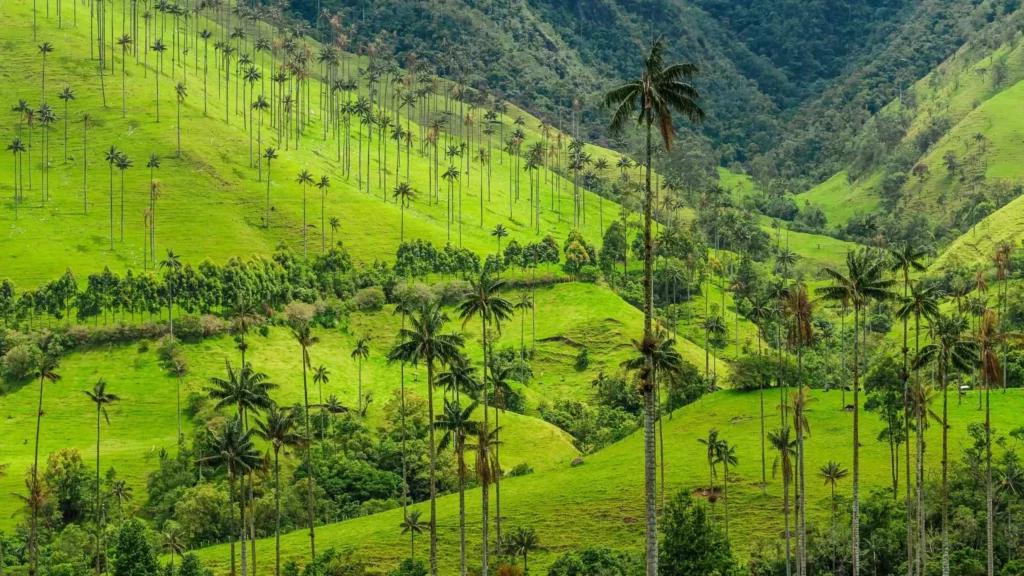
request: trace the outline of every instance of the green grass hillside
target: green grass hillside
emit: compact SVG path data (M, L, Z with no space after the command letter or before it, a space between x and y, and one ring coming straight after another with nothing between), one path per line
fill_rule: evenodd
M605 288L589 284L570 283L537 290L537 352L532 364L536 376L525 391L528 416L509 414L501 419L508 438L516 438L501 454L507 469L524 462L539 470L565 466L578 454L567 434L535 417L538 402L569 398L588 400L593 394L590 381L597 372L616 373L622 361L635 355L630 340L642 334L642 314ZM84 393L99 377L109 381L109 389L123 398L109 410L111 423L103 426L103 467L114 466L139 492L144 490L146 476L161 449L173 450L175 443L176 379L161 369L155 349L140 351L136 345L116 345L72 354L63 360L59 371L63 379L45 389L41 455L63 447L78 448L85 456L95 451L95 413ZM323 391L324 397L335 393L346 407L356 405L358 376L357 365L349 355L359 337L370 338L371 357L363 365L363 391L372 393L375 399L368 416L374 429L380 416L379 409L399 388L399 367L387 365L385 357L400 326L400 318L386 310L376 313L355 313L344 330L317 330L320 343L310 350L314 364L325 364L331 372L331 382ZM0 391L0 452L10 467L10 476L0 479L0 492L15 493L22 489L23 473L31 463L37 382L8 383ZM250 334L247 359L280 386L273 398L287 406L302 400L302 376L299 349L285 328L273 328L267 337ZM191 372L184 378L183 399L192 391L201 391L210 377L223 375L225 359L237 366L239 359L234 340L227 336L184 346ZM532 317L516 316L504 325L498 347L519 345L523 323L528 347L532 334ZM467 354L474 360L480 358L479 329L476 323L466 325ZM409 368L406 372L409 389L426 395L424 369ZM16 502L10 498L0 499L0 526L13 525ZM703 364L703 351L688 341L680 342L680 352L693 364ZM586 372L573 368L579 347L587 347L592 361ZM311 402L319 402L314 387ZM454 318L451 328L461 327Z
M640 547L643 538L642 507L642 437L638 434L586 458L586 463L573 469L565 466L502 482L502 510L505 526L534 526L545 549L531 560L531 567L541 571L561 553L583 545L601 545L621 549ZM768 495L761 495L759 399L757 393L718 392L664 420L667 490L698 491L707 486L708 471L702 448L696 441L715 426L723 437L737 445L740 465L730 472L730 534L735 547L745 556L760 536L782 533L781 480L771 476L772 454L768 454ZM408 542L400 533L401 510L395 510L317 529L317 550L329 547L353 551L378 567L397 564L406 554ZM807 463L815 469L833 459L849 467L852 449L849 438L851 414L841 410L838 392L816 393L807 414L813 433L806 441ZM862 419L862 491L891 487L887 445L873 441L882 425L870 414ZM438 501L440 553L443 574L456 570L458 560L458 497L450 495ZM951 424L950 435L951 456L966 436L966 424L983 419L971 401L959 406L953 399L950 409ZM1024 405L1024 395L1014 389L992 405L995 428L1006 429L1013 424ZM807 480L809 515L817 521L828 521L828 488L810 473ZM308 551L308 533L296 531L282 538L282 555L300 560ZM199 555L222 575L228 571L228 548L224 545L201 550ZM480 492L476 489L467 495L467 530L474 535L479 533ZM940 430L936 425L928 430L928 477L937 475ZM259 563L264 571L273 566L273 539L258 541ZM777 424L777 390L766 393L766 427L770 429ZM475 538L470 540L470 555L478 555L479 545ZM566 529L565 519L572 518L571 529ZM720 520L723 505L717 505Z
M98 271L107 265L116 270L144 268L144 210L148 205L150 171L144 167L151 153L160 156L163 165L155 174L161 190L155 214L157 254L171 247L190 262L270 252L282 241L294 247L302 246L303 190L295 181L298 173L307 168L317 180L322 173L332 178L322 216L342 221L337 235L358 262L391 257L400 242L402 211L391 198L391 190L410 162L410 185L420 194L405 213L405 238L423 238L441 246L450 238L446 221L445 182L441 182L440 204L428 202L428 158L420 153L420 127L413 121L414 149L408 162L403 150L401 174L396 174L395 142L388 141L386 189L378 177L377 133L371 142L357 119L353 121L352 177L346 180L336 159L336 139L323 140L321 121L313 119L297 150L280 150L270 169L270 228L263 227L268 184L249 163L250 138L234 97L218 83L218 56L210 49L208 95L204 105L202 62L173 67L168 54L160 80L160 122L156 121L154 56L150 53L148 70L128 52L124 63L118 50L115 72L107 71L105 109L95 60L89 60L88 26L58 30L54 22L41 22L38 42L32 42L31 2L13 2L0 13L5 57L0 64L0 98L9 108L25 98L34 109L40 105L42 61L34 45L49 40L55 51L47 57L46 98L58 120L50 126L49 166L50 196L45 202L41 194L41 129L21 125L18 113L8 112L0 124L0 142L9 143L20 133L26 145L31 137L33 148L24 155L24 202L15 221L13 194L14 161L8 152L0 165L0 249L5 255L2 274L26 286L57 276L71 265L80 273ZM462 244L480 253L494 250L489 231L501 222L514 238L531 241L538 234L531 224L529 179L521 176L520 195L509 218L509 183L515 166L507 154L500 154L497 129L490 165L491 189L487 192L486 167L474 160L455 187L454 217L462 210ZM539 196L543 205L540 232L563 239L571 226L572 184L541 169ZM587 192L584 232L594 243L599 240L601 216L615 217L619 207ZM309 251L321 249L321 198L316 187L307 187L306 222ZM114 144L135 163L124 172L124 222L121 218L120 173L114 169L113 199L110 195L110 169L102 154ZM525 148L541 139L539 121L512 107L502 119L506 138L512 132L515 116L524 115ZM357 146L367 153L368 144L373 147L369 193L355 185ZM182 157L176 158L177 114L175 83L183 81L189 94L180 108ZM66 84L77 98L69 103L67 162L64 158L64 105L56 96ZM261 144L279 146L267 115ZM86 164L82 115L91 115ZM485 142L481 120L474 129L472 149ZM125 78L126 116L121 115L122 64ZM220 26L203 18L199 24L220 36ZM111 202L114 210L114 249L109 245ZM452 243L460 243L457 220L449 233ZM231 101L230 123L225 123L225 98ZM314 79L310 91L315 104L319 83ZM114 17L120 21L119 3L113 4ZM442 152L439 164L443 172L448 166ZM609 167L607 178L617 177L618 171ZM482 224L479 202L484 195ZM241 51L251 51L251 38ZM561 195L554 196L555 181Z

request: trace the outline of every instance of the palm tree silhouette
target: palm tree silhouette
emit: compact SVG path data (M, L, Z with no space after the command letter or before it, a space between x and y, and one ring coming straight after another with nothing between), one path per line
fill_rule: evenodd
M460 562L461 568L460 572L461 576L466 576L467 572L466 561L465 481L469 472L465 462L465 453L467 446L467 438L477 434L481 429L480 422L472 420L472 414L479 405L474 401L463 409L457 399L452 401L446 401L442 414L438 415L432 424L433 428L444 432L438 446L438 450L443 451L451 447L455 452L457 461L456 469L459 485ZM486 567L486 547L483 556ZM484 526L488 525L485 520Z
M264 419L256 419L255 434L270 445L274 455L275 523L275 576L280 576L280 482L279 475L280 471L279 458L280 452L284 447L297 445L303 440L295 431L296 423L293 412L286 410L281 410L277 405L272 403L265 411Z
M403 535L410 534L411 554L410 558L415 559L415 538L417 534L422 534L424 530L429 526L420 520L421 515L421 511L417 510L411 510L405 517L403 521L400 525Z
M229 421L220 433L212 432L212 441L215 453L199 461L212 466L222 466L226 467L229 486L229 511L234 525L234 508L236 479L258 468L262 462L262 458L252 442L253 430L244 431L240 417ZM245 513L244 490L240 490L238 499L239 505L239 524L234 527L238 532L241 552L241 575L246 576L248 567L245 542ZM234 539L231 539L231 573L235 573Z
M853 406L852 537L852 571L854 575L859 574L859 557L860 553L859 534L859 476L860 472L859 413L859 353L858 340L860 313L872 300L881 301L891 300L895 296L891 289L895 282L883 277L885 265L882 261L873 258L864 250L846 253L846 275L832 268L825 268L826 275L833 281L834 285L818 288L819 293L827 300L852 303L854 310Z
M398 339L399 343L393 347L388 356L388 362L400 362L416 366L423 362L427 366L428 414L434 415L433 398L434 374L437 364L445 365L455 360L464 344L463 338L455 333L446 334L442 332L449 319L447 315L441 311L438 303L424 304L410 319L410 327L401 329ZM434 437L434 426L428 426L430 495L430 564L431 576L437 576L436 483L436 445Z
M312 435L310 429L309 405L307 378L307 369L312 367L309 355L309 348L318 343L319 339L313 335L308 322L300 322L292 327L292 336L300 346L303 378L305 430L305 462L307 478L307 490L308 520L310 533L311 559L315 559L315 524L313 502L313 470L311 457L312 441Z
M101 508L100 457L100 441L101 417L106 420L109 426L109 418L106 407L120 400L117 395L106 391L106 382L101 378L94 385L92 390L84 392L96 406L96 430L97 434L96 463L95 509L96 523L96 535L97 549L102 539L102 516L100 512ZM100 575L100 558L97 554L96 563L96 574Z
M351 351L350 355L351 359L357 362L358 368L358 389L357 393L358 397L357 411L361 422L363 409L362 376L362 362L369 357L370 351L368 344L369 338L362 337L357 340L355 348Z
M306 186L314 183L311 173L304 168L297 177L296 182L302 186L302 200L303 216L302 225L303 247L303 257L306 258L307 254L307 230L306 207Z
M701 121L705 114L697 103L701 96L694 87L683 81L697 74L698 70L694 64L674 64L666 66L664 62L664 39L659 37L653 43L645 59L640 77L614 89L605 96L604 105L615 110L609 127L614 131L621 130L636 112L638 121L646 130L646 158L650 159L653 152L652 134L653 126L657 122L665 149L671 150L674 133L672 111L677 111L694 123ZM649 361L643 383L645 423L644 427L645 447L645 505L646 519L645 550L648 576L656 576L658 563L657 541L655 448L654 433L655 409L653 372ZM651 183L651 161L645 163L644 236L645 257L644 262L644 341L653 341L653 239L651 230L653 198Z
M408 182L400 182L395 188L392 195L393 199L399 204L401 213L400 242L404 242L404 214L406 206L411 206L412 201L416 198L416 193L413 191Z

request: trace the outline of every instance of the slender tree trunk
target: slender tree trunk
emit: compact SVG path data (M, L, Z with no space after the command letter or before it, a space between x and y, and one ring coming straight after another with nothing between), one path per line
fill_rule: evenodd
M853 398L853 460L852 483L852 572L854 576L858 576L860 563L859 558L860 551L859 524L860 520L859 515L860 511L859 496L860 483L859 479L860 475L859 411L859 350L858 337L860 304L856 303L854 307L855 312L854 327Z
M438 576L437 561L436 499L436 445L434 435L434 428L431 424L428 428L429 444L429 472L430 494L430 519L429 523L430 531L430 576ZM428 383L428 413L431 420L433 420L434 413L433 400L434 368L432 359L428 359L427 363Z
M644 410L644 476L646 524L645 545L647 576L658 576L658 553L656 499L655 423L656 419L654 398L653 367L653 359L648 351L645 355L645 380L643 384ZM654 336L652 328L653 310L653 243L651 226L652 216L652 196L650 162L647 162L645 174L644 225L644 339L646 345L653 346ZM648 111L646 141L646 158L650 159L652 152L652 132L651 119Z
M311 450L312 438L310 430L309 407L307 376L307 359L304 347L303 349L302 359L303 369L303 381L305 416L305 423L307 443L305 453L306 451L307 497L308 515L311 561L315 559L315 523L313 503L313 470L311 456Z

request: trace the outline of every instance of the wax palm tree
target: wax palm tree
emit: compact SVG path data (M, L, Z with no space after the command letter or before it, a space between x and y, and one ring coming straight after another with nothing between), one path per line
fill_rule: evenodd
M449 319L440 309L438 303L425 305L410 318L410 327L401 329L398 339L399 343L389 352L388 362L401 362L413 365L425 364L427 368L428 402L428 414L434 414L433 401L434 371L437 364L447 364L458 357L460 349L464 346L463 337L455 333L447 334L441 333ZM428 428L429 444L430 514L430 566L431 576L437 576L436 484L436 445L434 439L434 426Z
M303 257L306 258L307 250L306 198L306 186L314 184L311 173L304 168L297 177L296 182L302 186L302 195L303 217L302 226L303 234Z
M246 364L236 371L231 365L229 360L225 360L226 378L211 377L206 388L209 397L218 401L215 405L215 409L221 409L229 406L236 408L238 417L243 421L243 429L249 413L261 411L270 407L274 403L270 398L270 392L279 386L269 381L266 374L255 371L250 364Z
M116 163L121 154L116 147L112 145L105 154L104 158L109 167L109 180L110 186L109 190L110 212L109 216L110 228L109 241L110 239L110 249L113 250L114 246L114 223L113 194L113 171Z
M903 368L901 376L904 384L904 433L908 440L905 444L906 456L906 492L907 526L908 535L907 542L907 555L908 571L912 569L912 523L910 502L911 498L910 465L910 430L909 407L909 361L908 326L910 315L901 315L903 344L902 350L903 360ZM926 270L921 261L926 255L924 251L907 242L898 248L889 251L890 263L890 271L901 274L903 282L903 299L905 303L910 297L909 291L911 284L910 275L911 271L920 272Z
M411 558L415 559L415 538L417 534L421 534L430 527L427 524L421 521L421 511L417 510L411 510L405 517L400 525L403 535L410 534L411 554Z
M76 99L76 95L70 86L65 85L62 90L58 95L58 98L64 102L64 136L63 140L64 156L64 162L67 163L67 152L68 136L67 132L68 120L68 110L69 102Z
M827 465L822 466L819 471L819 476L824 480L824 485L830 487L831 493L830 497L832 513L832 527L833 533L836 529L836 506L835 491L837 483L849 476L849 471L841 466L841 464L835 461L830 461Z
M262 462L262 458L252 441L253 430L244 431L240 417L229 421L221 432L212 432L213 454L200 460L203 464L214 466L222 466L226 468L229 485L229 508L232 525L234 523L234 500L236 480L259 467ZM233 528L238 531L241 554L241 575L246 576L248 568L245 541L246 534L244 513L245 512L244 489L239 491L239 524ZM232 538L231 557L231 572L235 571L234 546Z
M797 511L796 521L798 533L797 554L798 574L807 574L807 557L806 515L805 452L804 440L805 436L810 436L811 432L809 421L806 414L808 405L817 401L816 397L810 396L810 388L803 385L800 379L799 389L789 392L789 402L779 407L785 412L793 411L793 426L797 433L796 450L796 489L798 493L796 501Z
M159 123L160 121L159 105L160 101L159 89L160 83L159 81L162 68L163 55L167 48L162 39L157 39L151 47L152 51L156 52L157 61L155 78L156 80L156 122Z
M127 59L127 52L131 47L133 40L129 34L122 34L117 40L117 45L121 47L122 53L122 118L126 117L126 73L125 66Z
M919 372L921 368L929 364L935 364L943 394L942 431L942 455L941 459L942 471L942 564L944 576L949 574L948 448L948 392L949 378L951 374L971 371L978 362L979 354L978 344L964 335L967 329L966 320L959 316L938 316L937 304L919 295L915 295L910 302L921 301L917 305L916 318L931 312L934 305L934 313L932 321L932 342L919 350L914 359L913 368Z
M805 430L809 435L809 427L803 410L810 398L803 384L803 350L805 346L813 346L816 339L813 328L814 303L809 298L806 285L799 283L790 290L783 304L784 314L789 320L787 340L790 347L795 347L797 351L797 379L798 391L791 395L796 434L797 456L797 488L799 492L797 504L798 515L796 519L798 532L797 555L798 574L806 574L806 568L805 483L805 463L804 436ZM784 412L788 409L785 404L780 407Z
M115 160L115 165L119 172L120 176L120 241L124 242L124 174L127 169L133 166L132 160L125 153L120 153Z
M13 172L15 176L14 183L14 195L15 219L18 219L18 208L21 194L23 190L22 180L23 166L21 160L27 148L20 137L15 137L11 144L7 146L7 151L13 152L14 160L14 168Z
M97 550L99 549L102 538L102 515L100 514L101 504L100 459L100 435L102 419L106 419L109 426L109 418L106 407L121 400L118 395L106 391L106 381L101 378L94 385L92 390L84 392L96 406L96 434L97 440L96 455L95 513ZM100 574L100 561L97 554L96 565L97 576Z
M177 136L177 157L181 158L181 107L188 95L187 88L184 82L179 81L175 88L177 107L177 124L176 128Z
M489 541L487 533L489 499L488 494L490 485L495 483L501 472L497 456L498 439L499 429L487 430L486 426L476 428L475 442L468 447L475 455L475 476L482 489L483 526L482 537L482 562L481 575L487 576L489 568ZM500 543L500 531L497 539Z
M482 366L483 370L482 380L485 384L482 391L482 397L484 413L483 426L489 432L487 387L488 377L487 369L491 361L489 355L488 328L492 326L500 336L501 330L501 323L510 319L513 314L513 304L499 294L504 287L505 281L490 278L484 271L478 280L471 280L470 287L465 298L456 308L463 323L463 330L472 318L479 318L481 322L481 336L483 348ZM483 557L483 572L487 573L488 563L488 527L489 523L487 502L488 490L484 486L483 495L483 539L485 547ZM496 535L499 542L501 541L500 518L496 525Z
M796 454L796 444L790 437L791 430L788 426L771 431L768 435L769 443L778 454L773 464L773 477L781 469L783 480L783 506L785 533L785 541L786 575L790 576L792 572L791 563L791 537L789 517L790 512L789 487L794 477L794 461Z
M393 199L399 204L401 213L400 242L404 242L404 214L406 206L411 206L412 201L416 198L416 194L410 186L408 182L400 182L395 188L392 195Z
M279 458L280 452L284 447L297 445L303 440L295 430L297 424L292 411L280 409L277 405L272 403L265 411L265 419L256 418L255 431L256 435L270 445L274 455L275 524L275 576L280 576L280 503Z
M269 229L270 223L270 197L271 175L271 161L277 159L276 149L272 147L267 147L262 157L267 161L268 177L267 184L265 228Z
M168 290L169 328L169 333L173 338L173 322L174 288L174 279L181 272L182 266L178 255L168 248L166 259L160 262L160 267L166 271Z
M60 363L57 358L48 354L42 354L34 370L34 376L39 379L39 396L37 412L33 463L31 477L31 484L29 488L30 498L37 499L43 494L38 475L39 442L41 427L41 419L44 414L43 407L44 384L47 382L56 383L62 378L57 372ZM38 550L38 507L32 507L32 515L29 534L30 574L37 574Z
M497 250L496 255L500 258L502 254L501 249L501 243L502 239L508 237L509 233L505 226L499 222L495 227L490 233L492 237L496 238L497 242Z
M472 420L472 413L477 409L478 405L475 401L463 408L457 399L450 401L446 401L443 412L435 418L431 426L443 433L438 446L438 450L443 451L450 448L455 452L457 462L456 469L459 486L460 563L461 568L460 575L466 576L467 572L466 553L465 482L469 472L465 462L465 453L467 446L467 439L471 436L476 435L481 428L480 422Z
M46 91L45 87L47 55L54 51L53 45L45 41L38 46L38 51L42 58L41 90L42 95L41 99L44 104L46 101Z
M654 124L658 124L663 144L667 150L671 150L674 134L673 111L679 112L692 122L699 122L705 115L697 103L700 95L694 87L683 81L697 74L697 67L692 64L674 64L666 66L664 60L665 40L659 36L653 43L645 59L640 77L614 89L605 96L604 105L615 109L610 125L613 131L621 130L636 113L638 123L646 129L646 158L650 159L653 153L652 132ZM645 408L645 495L647 576L657 575L657 527L655 496L655 455L654 426L655 412L653 370L648 366L644 379L643 389ZM644 309L645 319L644 340L653 340L652 321L653 315L653 240L651 227L653 198L650 163L646 161L644 215Z
M175 557L182 558L187 548L187 542L182 530L175 522L169 522L165 524L165 529L160 532L160 548L170 556L170 570L174 572L174 565Z
M272 108L269 103L261 93L252 104L251 107L254 114L258 114L259 118L257 129L257 146L256 144L257 156L262 148L262 128L264 113ZM258 181L262 181L262 163L257 157L258 177Z
M448 169L440 177L448 183L446 206L447 216L447 236L449 243L451 240L451 225L453 210L453 191L455 183L459 181L460 177L460 171L454 165L450 165ZM461 238L461 212L460 214L460 240Z
M725 501L724 511L725 525L725 534L728 539L729 521L728 491L729 473L729 466L738 466L739 460L736 451L736 444L729 444L727 440L723 439L718 443L716 457L717 461L723 465L723 498Z
M509 553L518 556L522 556L523 560L524 574L529 574L528 563L528 554L541 549L539 538L533 528L527 528L520 526L511 532L508 543Z
M293 339L300 345L303 378L305 433L305 461L307 480L307 495L308 517L310 540L311 559L315 559L315 523L313 501L313 469L311 457L312 441L312 436L310 428L308 384L307 383L307 370L312 367L308 350L320 340L313 335L310 325L306 322L301 322L291 327Z
M318 405L320 409L322 419L326 412L326 404L324 404L322 387L325 385L330 383L330 371L325 365L321 364L314 369L313 382L318 386ZM323 434L321 431L321 440L323 440Z
M182 357L178 356L170 360L167 365L168 371L175 376L177 385L176 388L176 407L177 437L179 440L183 438L181 426L181 389L183 377L188 373L188 366L186 362Z
M860 518L859 501L860 448L859 439L859 363L858 331L861 311L873 300L878 301L889 301L895 296L891 289L895 282L883 277L884 263L880 260L871 257L865 250L846 253L846 275L832 268L825 268L826 274L835 284L819 288L819 292L825 298L833 301L850 302L854 308L853 409L852 535L852 560L854 576L859 575L859 522Z
M340 222L339 218L335 217L331 217L328 221L329 225L331 229L332 242L332 246L336 246L335 237L335 233L339 230L340 226Z
M322 254L326 252L326 245L325 206L326 196L330 186L330 178L325 174L323 174L318 181L314 184L321 194L321 250Z
M754 323L757 328L758 356L762 354L762 336L769 321L775 316L776 308L773 302L764 295L758 295L748 300L748 311L746 315L749 320ZM762 482L762 494L766 494L767 486L766 463L764 399L764 379L760 379L759 385L761 452Z
M363 409L362 378L362 362L368 358L370 354L369 344L369 338L364 337L360 337L357 341L355 346L350 354L351 359L357 362L358 370L358 401L357 408L361 422Z
M698 438L697 441L704 447L706 460L709 467L709 498L712 503L712 510L714 510L714 506L716 499L715 479L717 475L717 467L718 461L717 457L721 449L721 444L722 440L719 437L719 431L715 428L711 428L708 433L707 438Z

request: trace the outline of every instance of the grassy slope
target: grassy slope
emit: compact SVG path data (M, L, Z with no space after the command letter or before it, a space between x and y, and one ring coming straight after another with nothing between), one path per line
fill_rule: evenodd
M210 57L209 116L203 118L202 76L187 68L188 98L181 110L183 158L174 158L176 133L174 84L183 74L179 68L172 80L170 55L165 56L165 71L160 80L160 124L155 122L153 55L148 72L129 54L126 68L128 119L120 118L121 58L118 52L116 73L106 76L107 109L103 109L95 62L83 57L89 53L87 15L76 29L56 30L56 21L41 19L39 42L50 41L55 49L47 65L47 99L59 117L51 132L51 197L43 209L39 191L39 129L33 136L32 189L26 190L19 220L14 221L11 155L0 164L0 251L4 254L2 274L26 287L51 278L73 265L78 273L90 273L108 265L116 270L143 268L143 209L147 203L149 174L144 165L151 152L164 158L157 176L163 189L157 208L157 253L171 247L194 263L208 257L221 261L233 256L270 252L282 240L297 248L302 242L302 190L294 181L296 173L306 168L316 177L325 172L333 178L324 213L341 218L339 236L356 260L366 262L393 254L400 240L400 209L391 201L385 204L375 175L371 180L372 194L358 191L353 180L345 181L336 162L334 141L322 142L319 122L310 127L299 151L279 151L280 159L273 163L271 228L263 228L267 183L257 181L257 171L249 166L249 138L232 101L230 126L224 122L224 104L218 88L214 54ZM482 229L479 220L480 165L474 162L470 176L463 174L463 244L481 253L494 249L488 231L501 222L521 241L537 237L529 225L529 187L525 177L512 221L508 216L508 185L511 163L494 152L492 163L492 196L486 205ZM0 97L9 107L22 98L38 107L41 63L32 42L30 1L9 2L0 16L0 24L7 32L1 42L6 56L0 64ZM421 195L406 212L406 238L424 238L442 246L447 238L444 205L427 205L428 160L412 153L411 184ZM120 241L119 181L115 172L115 249L109 250L109 172L101 153L114 144L136 163L125 174L125 239ZM562 181L562 222L550 209L551 189L545 176L540 193L545 205L540 232L564 239L571 219L571 182ZM90 113L94 121L89 133L88 178L89 210L83 215L81 114ZM308 188L309 250L320 249L320 207L317 189ZM55 96L65 83L74 89L78 98L70 105L68 164L63 163L63 105ZM585 234L598 241L601 201L588 193ZM16 116L11 112L0 125L0 142L9 143L19 130ZM387 195L395 183L395 145L389 142ZM537 121L526 115L527 144L538 139ZM262 144L276 144L267 116ZM518 110L512 109L504 120L506 136ZM618 206L604 201L610 215L618 214ZM376 174L378 159L374 152L372 170ZM458 243L457 225L451 238ZM219 26L205 22L215 32ZM610 168L608 178L618 174Z
M161 370L154 351L138 352L135 346L113 346L70 355L59 368L64 380L46 388L41 457L64 446L80 449L90 467L95 446L95 414L84 393L100 376L108 380L110 389L124 400L110 410L111 425L103 425L103 468L113 465L137 490L143 491L146 472L155 467L154 459L161 448L173 449L175 436L175 380ZM537 290L537 355L534 361L535 379L527 388L528 414L535 415L537 403L562 398L588 399L592 393L589 382L598 371L617 373L619 363L633 354L630 341L642 332L642 314L606 289L594 285L573 283ZM370 337L371 356L362 369L364 392L372 392L375 400L369 413L371 426L377 425L381 407L399 387L399 368L385 364L384 356L401 322L387 310L372 314L355 314L344 330L316 332L321 342L310 351L314 364L324 364L331 370L331 381L323 395L336 394L346 407L356 404L358 371L349 353L358 337ZM0 418L0 453L11 466L11 476L0 480L0 492L9 493L22 490L22 474L31 462L37 383L0 383L3 398ZM517 439L501 452L506 469L525 461L538 470L566 465L577 454L568 435L533 416L510 415L501 419L509 438ZM252 334L247 359L281 386L274 398L288 405L302 400L301 367L297 348L286 329L273 329L267 338ZM201 390L209 377L223 375L225 358L237 366L239 359L232 338L222 337L185 347L192 372L186 377L183 398L192 390ZM504 327L498 346L519 345L521 317L514 317ZM467 354L474 360L480 357L479 326L474 321L466 326ZM425 394L425 375L421 368L408 368L406 373L409 389ZM581 373L573 368L578 344L590 349L591 366ZM0 526L14 523L15 501L0 498ZM683 341L679 349L689 361L703 365L703 352L694 344ZM530 317L525 318L527 346L531 335ZM317 391L311 388L311 402L318 402Z
M546 551L536 554L530 565L540 570L569 548L592 544L621 548L638 547L642 541L642 461L642 438L639 434L586 458L586 464L576 468L563 467L502 482L503 526L535 526ZM782 532L781 481L770 476L772 454L768 456L768 495L761 495L760 453L757 393L722 392L706 398L702 403L679 411L665 423L665 448L669 491L705 488L708 472L697 438L705 435L710 427L718 427L722 436L737 445L740 462L730 482L730 534L741 554L747 554L758 536ZM353 549L375 565L392 565L408 553L398 527L402 511L394 511L317 529L317 548ZM837 392L817 393L807 415L814 433L806 443L808 465L812 471L832 458L850 466L849 430L851 414L839 410L840 398ZM889 483L888 447L873 440L882 426L872 414L862 418L862 490L882 489ZM444 573L455 570L458 560L457 497L451 495L438 501L440 558ZM951 403L950 454L957 454L969 423L983 418L970 401L959 407L954 399ZM1016 389L992 404L995 427L1006 430L1024 405L1024 396ZM807 480L809 515L818 522L828 521L828 489L812 474ZM467 498L471 557L479 555L479 491L472 491ZM283 537L283 555L300 560L308 551L308 536L301 531ZM928 430L928 476L938 474L939 428L933 427ZM213 563L219 573L227 572L228 547L220 546L200 551L203 560ZM776 424L778 396L773 392L766 396L766 427L771 428ZM273 540L260 540L260 562L264 570L273 565ZM418 552L427 550L425 537L417 543ZM846 495L850 488L847 480L839 488Z
M878 208L878 198L873 188L878 184L877 178L864 181L859 181L852 184L848 182L847 173L844 171L804 193L797 196L798 202L807 201L821 208L827 217L830 225L841 224L847 221L853 214L870 212Z

